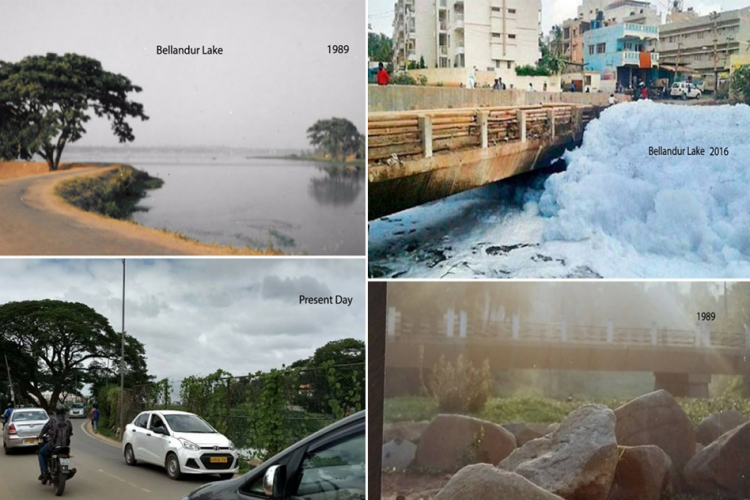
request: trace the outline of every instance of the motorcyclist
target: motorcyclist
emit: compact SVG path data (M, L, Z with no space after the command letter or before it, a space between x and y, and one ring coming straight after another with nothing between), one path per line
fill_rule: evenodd
M70 447L70 438L73 434L73 430L71 422L66 417L67 412L66 407L62 404L58 404L56 408L56 413L54 417L47 421L39 435L40 440L47 434L49 439L38 452L40 469L40 475L38 479L44 483L48 481L47 464L53 450L58 447Z

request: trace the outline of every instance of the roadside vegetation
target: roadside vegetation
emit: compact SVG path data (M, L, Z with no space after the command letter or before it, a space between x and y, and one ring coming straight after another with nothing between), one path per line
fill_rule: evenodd
M57 194L71 204L81 209L118 219L128 219L136 211L140 210L137 206L148 190L157 189L163 185L163 181L133 167L124 165L100 175L82 177L62 182L56 188Z

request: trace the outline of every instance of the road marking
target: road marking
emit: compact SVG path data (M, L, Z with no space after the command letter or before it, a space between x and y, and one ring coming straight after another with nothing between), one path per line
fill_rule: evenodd
M121 447L103 440L101 440L95 437L88 432L86 428L88 421L84 421L81 426L81 430L87 435L93 439L100 442L105 444L119 449Z
M151 493L151 491L147 489L135 484L128 481L108 472L101 469L99 469L98 472L102 473L129 485L136 488L140 489L145 492L150 493Z

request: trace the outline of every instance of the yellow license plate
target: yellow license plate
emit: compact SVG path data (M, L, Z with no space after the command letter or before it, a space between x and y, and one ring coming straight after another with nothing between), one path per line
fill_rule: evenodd
M38 439L24 439L23 442L25 444L36 444L38 443Z
M210 457L210 463L227 463L228 461L226 457Z

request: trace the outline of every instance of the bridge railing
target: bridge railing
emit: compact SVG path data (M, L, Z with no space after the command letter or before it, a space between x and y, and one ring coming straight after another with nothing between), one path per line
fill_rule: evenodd
M436 154L471 148L484 148L514 142L525 142L529 140L549 139L582 131L584 126L596 116L596 109L592 106L556 103L530 106L515 106L374 113L368 115L368 162L372 164L396 158L400 161L411 159L430 158Z
M750 330L743 332L728 332L712 331L704 325L698 326L693 330L683 330L659 328L655 325L650 328L636 328L615 326L611 321L605 325L569 325L564 321L557 323L543 323L521 322L519 316L515 315L503 321L492 321L470 322L465 312L455 314L451 311L442 319L436 318L426 321L413 322L409 320L402 320L400 313L390 308L387 333L390 342L408 341L420 341L431 342L449 340L457 342L470 341L491 342L505 342L510 341L564 343L584 345L598 345L607 344L625 346L643 346L683 348L713 348L745 351L750 349Z

